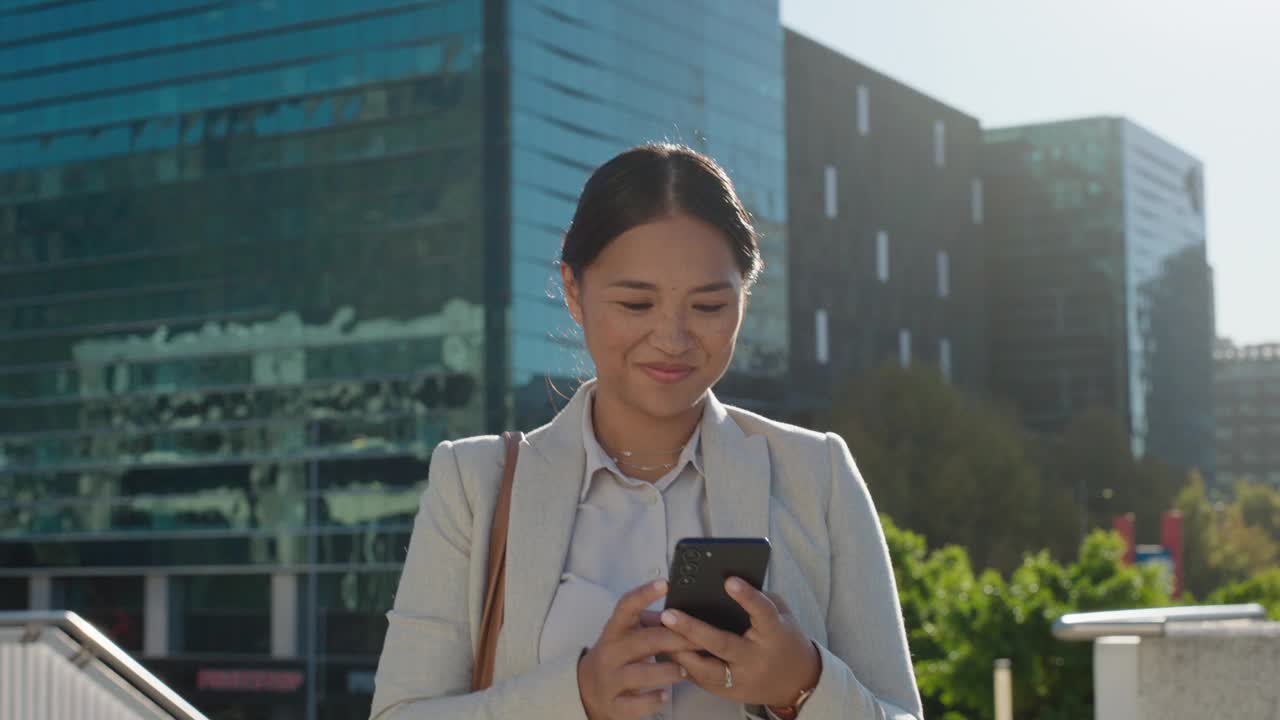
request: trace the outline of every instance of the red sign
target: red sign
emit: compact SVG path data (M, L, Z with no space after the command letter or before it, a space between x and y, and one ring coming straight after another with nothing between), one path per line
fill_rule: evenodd
M1183 565L1183 520L1179 511L1171 510L1162 514L1161 542L1168 550L1174 565L1174 576L1175 580L1173 593L1175 598L1180 597L1183 591L1184 570Z
M1123 560L1125 565L1134 565L1136 560L1136 519L1134 513L1127 513L1113 517L1113 529L1119 533L1125 541L1126 548Z
M294 670L243 670L221 669L198 669L196 676L196 685L198 690L257 692L288 693L297 691L303 683L304 677L302 672Z

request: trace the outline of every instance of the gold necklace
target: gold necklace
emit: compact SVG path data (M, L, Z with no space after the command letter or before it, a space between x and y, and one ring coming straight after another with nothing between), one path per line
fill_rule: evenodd
M669 470L676 466L676 462L666 463L662 463L655 465L643 465L625 460L620 457L612 457L611 459L620 466L626 466L644 472L655 470Z
M634 451L622 450L616 455L609 453L611 459L620 466L626 466L644 472L655 470L669 470L677 465L678 460L668 463L661 463L654 465L647 465L636 462L630 459L637 456L646 457L669 455L683 452L683 447L678 449L666 451Z

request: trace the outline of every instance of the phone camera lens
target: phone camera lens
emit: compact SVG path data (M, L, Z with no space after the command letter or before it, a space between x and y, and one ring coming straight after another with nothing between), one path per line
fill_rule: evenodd
M680 569L680 573L685 576L691 576L697 573L697 565L692 563L684 563Z
M683 551L682 556L686 562L696 562L701 558L701 554L697 549L688 548Z
M684 575L677 580L678 584L683 585L689 585L694 583L694 578L689 575Z

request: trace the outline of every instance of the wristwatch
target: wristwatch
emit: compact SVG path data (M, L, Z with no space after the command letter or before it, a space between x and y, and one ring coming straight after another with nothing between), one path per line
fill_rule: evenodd
M797 698L792 704L785 706L766 706L769 712L773 714L779 720L795 720L799 713L800 709L813 693L816 688L810 688L801 691Z

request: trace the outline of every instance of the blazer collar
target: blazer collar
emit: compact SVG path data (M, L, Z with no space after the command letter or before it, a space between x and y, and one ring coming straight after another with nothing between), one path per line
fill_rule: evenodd
M727 407L709 392L702 427L703 449L711 535L718 537L767 537L769 533L769 506L771 471L769 451L766 437L762 435L746 435Z
M599 481L599 471L603 470L617 477L626 476L615 460L604 450L595 434L591 416L593 412L594 391L589 387L581 421L582 431L582 441L585 451L586 464L579 502L585 502L594 483ZM662 492L680 477L687 465L692 465L697 475L704 475L701 447L701 429L702 425L701 420L695 427L692 435L683 448L675 463L665 475L654 483L658 490Z
M594 388L595 380L582 384L568 404L550 423L530 433L521 447L513 486L507 551L505 617L497 651L498 665L512 673L537 665L538 638L563 573L583 486L587 459L582 436L582 425L589 392ZM747 436L724 405L709 391L700 431L711 536L744 538L769 535L770 463L765 436Z

